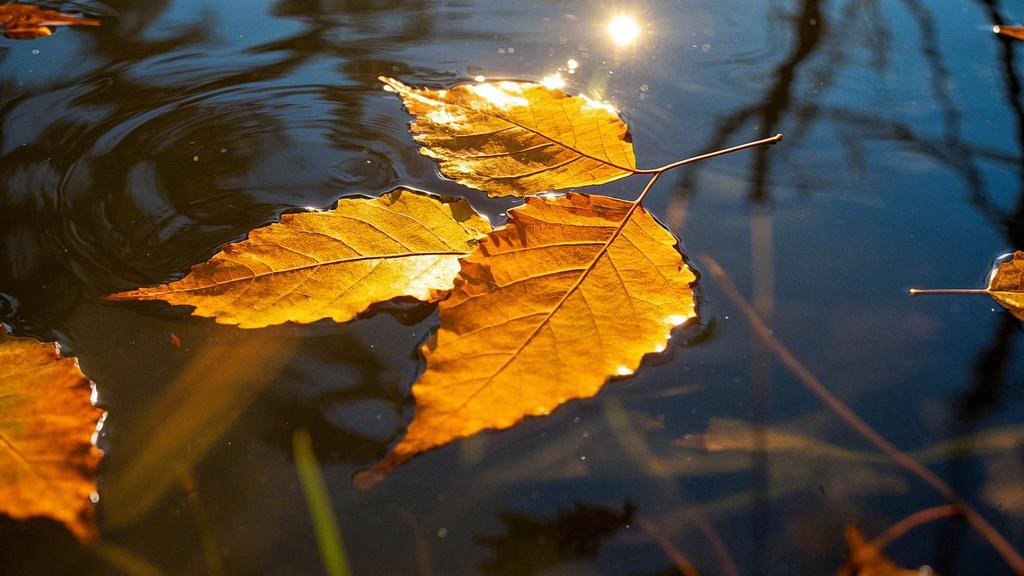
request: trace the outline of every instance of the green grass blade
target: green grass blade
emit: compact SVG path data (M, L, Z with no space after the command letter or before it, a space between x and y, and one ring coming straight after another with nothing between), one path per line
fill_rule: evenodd
M351 574L344 548L340 530L337 523L326 487L313 451L311 438L307 430L301 429L293 433L293 448L295 464L309 508L314 531L317 538L321 559L328 576L350 576Z

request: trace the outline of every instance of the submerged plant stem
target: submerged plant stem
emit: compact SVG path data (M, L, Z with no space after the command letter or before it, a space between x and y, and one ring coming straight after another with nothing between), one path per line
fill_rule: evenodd
M634 521L640 529L646 533L662 550L670 559L678 571L684 576L700 576L700 574L688 559L656 525L642 516L636 515Z
M206 510L197 488L193 472L189 466L181 470L179 474L182 488L186 496L199 534L208 576L224 576L223 564L218 543L209 522Z
M293 433L293 451L296 469L310 510L311 519L318 544L322 563L327 576L349 576L351 572L345 552L340 532L323 478L313 450L311 438L307 430L299 429Z
M924 509L909 515L890 527L871 541L871 545L880 550L901 537L915 527L941 519L962 515L962 511L957 505L947 504Z
M948 484L933 472L890 442L859 417L836 396L780 342L732 282L720 264L710 256L704 255L699 258L733 303L744 315L757 335L786 368L845 423L899 465L917 476L950 502L980 536L984 537L1017 575L1024 575L1024 559L1011 544Z

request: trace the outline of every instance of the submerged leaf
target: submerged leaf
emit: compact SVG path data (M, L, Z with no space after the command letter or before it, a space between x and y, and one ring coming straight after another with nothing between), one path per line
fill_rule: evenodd
M15 518L49 517L61 522L81 541L89 541L96 536L93 498L97 489L95 476L101 453L94 443L93 438L104 412L92 404L92 384L80 371L75 359L61 357L55 345L11 336L0 325L0 486L4 495L0 499L0 512Z
M9 3L0 5L0 29L6 37L13 39L30 39L52 35L52 27L67 25L76 25L99 26L100 22L94 19L84 18L28 4Z
M508 225L489 234L465 260L450 297L440 303L440 328L435 338L424 347L427 369L413 388L417 412L404 438L382 462L357 477L357 482L368 487L411 456L488 428L508 428L527 415L544 415L570 399L594 396L610 377L631 375L645 354L663 350L672 328L696 316L691 285L696 279L677 248L675 238L638 205L610 198L573 193L560 197L530 197L523 206L510 210Z
M434 302L450 289L459 268L458 259L471 251L477 240L491 229L487 219L475 212L465 200L441 199L408 189L399 189L376 198L342 198L334 210L285 214L280 222L252 231L247 239L227 246L207 262L194 266L186 277L168 284L109 295L112 300L163 300L172 304L195 306L194 315L215 318L219 324L236 324L243 328L257 328L288 322L307 323L326 318L345 323L375 304L403 296Z
M924 572L917 570L910 570L901 568L886 558L878 547L866 540L858 529L851 525L846 525L844 531L849 551L849 557L847 561L838 572L838 576L919 576L923 573L936 574L932 571Z
M606 183L634 173L636 165L629 129L610 105L581 96L569 96L559 90L532 83L513 82L480 83L459 85L449 90L415 89L391 78L379 77L387 88L398 93L415 121L410 127L422 153L438 160L443 175L465 185L482 190L493 196L525 196L551 190Z

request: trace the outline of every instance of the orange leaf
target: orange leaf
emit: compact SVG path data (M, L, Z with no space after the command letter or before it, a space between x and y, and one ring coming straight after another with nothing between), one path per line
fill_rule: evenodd
M564 92L537 84L518 82L483 83L459 85L447 91L413 88L391 78L380 77L386 88L398 93L415 121L410 127L424 154L438 160L443 175L465 185L485 191L492 196L525 196L551 190L606 183L635 173L636 165L629 129L610 105L581 96L567 96Z
M889 560L883 555L881 550L872 543L865 540L863 536L857 528L851 525L845 525L844 532L849 549L849 557L847 561L838 572L838 576L919 576L923 572L916 570L910 570L901 568ZM928 574L935 574L933 571Z
M52 27L66 25L76 25L99 26L100 22L94 19L84 18L32 5L11 3L9 4L0 4L0 30L3 30L5 36L12 39L28 39L52 35Z
M489 234L463 262L450 297L440 303L440 328L434 339L423 348L427 369L413 388L417 412L404 438L383 461L356 477L360 486L372 485L390 470L416 454L489 428L508 428L527 415L544 415L570 399L594 396L610 377L631 375L645 354L663 350L671 329L696 315L691 285L696 279L677 249L675 239L640 206L611 198L572 193L559 197L529 197L524 205L509 211L509 224Z
M186 277L168 284L109 295L112 300L160 299L172 304L195 306L194 315L216 318L217 323L236 324L243 328L257 328L286 322L309 323L328 317L339 323L349 321L373 304L404 296L430 302L442 298L459 270L458 259L472 249L478 238L490 230L488 221L474 211L465 200L441 199L408 189L399 189L376 198L342 198L334 210L287 214L277 223L252 231L247 239L227 246L207 262L194 266Z
M97 535L92 498L97 489L95 474L102 454L92 441L103 411L91 403L92 383L80 372L75 359L61 358L55 345L11 336L0 326L0 485L4 494L0 501L0 512L18 519L49 517L61 522L81 541L89 541Z

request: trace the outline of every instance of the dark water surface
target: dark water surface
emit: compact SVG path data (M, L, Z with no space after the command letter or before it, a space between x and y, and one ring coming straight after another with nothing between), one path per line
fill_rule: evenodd
M109 416L103 430L99 544L83 549L55 523L0 520L0 574L319 574L323 570L291 454L292 431L310 429L355 574L606 574L638 576L677 573L659 538L681 551L702 574L833 574L845 558L842 525L855 522L871 537L914 511L944 503L924 483L878 457L774 360L710 274L701 279L700 324L678 331L667 353L649 359L637 375L508 431L483 434L418 457L370 492L358 491L350 477L380 458L413 414L409 389L422 367L417 348L437 323L429 309L382 313L341 326L330 322L243 332L162 304L105 303L110 292L166 281L289 209L332 206L344 194L380 194L399 184L464 197L498 223L513 204L445 181L413 145L401 103L375 80L382 73L415 85L447 86L476 77L537 80L561 68L571 90L599 96L617 105L632 128L639 164L648 167L783 131L784 143L678 170L660 180L647 205L678 234L688 255L715 257L794 354L868 422L907 452L932 448L925 461L1017 547L1024 548L1024 345L1020 323L986 297L908 298L908 287L980 287L994 257L1024 246L1024 45L996 38L991 24L1024 20L1024 6L992 1L853 0L622 2L113 0L62 4L103 20L100 28L62 29L48 39L0 42L0 318L18 334L59 341L96 383ZM1010 573L995 551L961 522L945 520L916 529L886 550L904 567L931 566L944 575ZM715 418L739 420L841 447L706 454L696 444ZM616 11L630 12L643 26L634 46L611 43L604 26ZM628 178L591 191L632 199L644 183ZM999 433L1000 446L969 435ZM939 443L967 436L956 450Z

